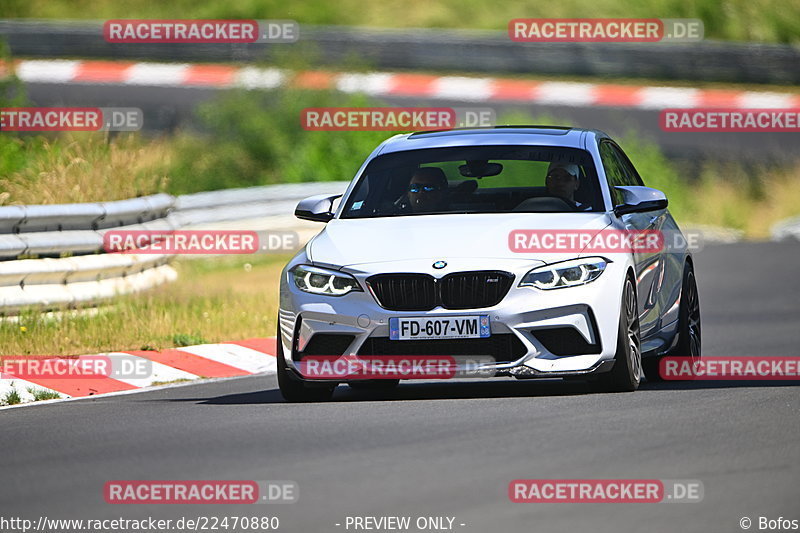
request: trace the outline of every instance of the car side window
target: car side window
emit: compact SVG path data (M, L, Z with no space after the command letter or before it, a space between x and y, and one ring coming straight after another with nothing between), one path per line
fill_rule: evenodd
M619 205L623 203L622 193L616 190L615 187L629 185L626 174L621 165L614 148L608 141L602 141L599 148L601 160L606 176L613 204L615 206Z
M625 182L625 185L634 186L643 186L644 184L641 178L626 155L621 148L609 142L606 142L614 153L619 163L619 167L623 172Z

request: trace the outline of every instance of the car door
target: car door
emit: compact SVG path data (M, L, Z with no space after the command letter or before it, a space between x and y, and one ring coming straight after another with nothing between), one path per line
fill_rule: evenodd
M633 252L637 281L637 293L640 328L642 339L657 328L659 323L658 294L663 268L663 251L641 251L637 250ZM600 145L600 154L614 205L623 204L622 194L613 187L619 186L643 186L642 180L620 148L610 140L604 139ZM659 230L663 224L665 209L660 211L624 214L619 219L627 230Z
M654 327L660 330L665 325L677 320L678 312L677 303L679 299L683 276L683 268L686 252L686 242L675 221L667 209L658 212L654 212L652 216L658 216L652 229L661 230L664 241L664 247L659 254L659 273L653 284L651 297L654 301L652 305L657 318L657 322ZM617 146L618 153L623 160L623 169L636 175L632 178L637 181L639 185L644 185L643 181L623 151Z

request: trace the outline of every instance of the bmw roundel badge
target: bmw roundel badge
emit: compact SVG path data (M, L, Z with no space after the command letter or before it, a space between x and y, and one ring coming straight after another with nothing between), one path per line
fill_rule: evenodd
M442 269L446 267L447 265L448 264L444 261L440 260L435 262L434 262L432 266L436 269Z

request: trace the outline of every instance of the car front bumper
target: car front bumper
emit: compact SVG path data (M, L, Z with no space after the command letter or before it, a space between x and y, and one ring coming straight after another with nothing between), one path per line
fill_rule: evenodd
M491 375L524 378L554 378L602 373L611 369L616 350L622 288L628 267L624 261L611 261L597 280L586 285L546 291L517 285L531 266L503 265L516 276L512 286L499 305L480 309L458 310L438 308L428 311L393 311L382 308L366 286L365 279L376 272L374 268L367 272L352 268L344 271L355 276L365 290L338 297L311 294L298 290L287 274L290 264L282 275L279 320L280 339L288 368L299 374L296 358L302 355L315 335L345 335L353 337L339 355L362 355L369 339L389 339L389 318L400 317L440 317L474 315L489 315L492 336L512 335L518 353L513 357L500 357L496 362L484 367ZM576 354L553 349L552 340L542 339L542 332L571 331L573 338L581 339L582 345L590 347ZM461 356L463 353L445 353L435 349L437 355ZM431 340L431 347L447 341ZM399 346L409 341L387 341Z

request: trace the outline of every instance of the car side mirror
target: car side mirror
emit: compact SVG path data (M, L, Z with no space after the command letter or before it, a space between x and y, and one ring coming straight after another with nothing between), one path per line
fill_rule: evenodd
M295 210L295 216L300 219L321 222L328 222L334 217L333 208L333 204L336 199L342 196L342 194L336 195L317 195L309 197L300 201Z
M665 194L661 191L653 188L642 186L616 186L615 189L621 192L623 197L623 204L615 206L614 211L617 216L632 213L654 211L666 209L668 205L668 201Z

